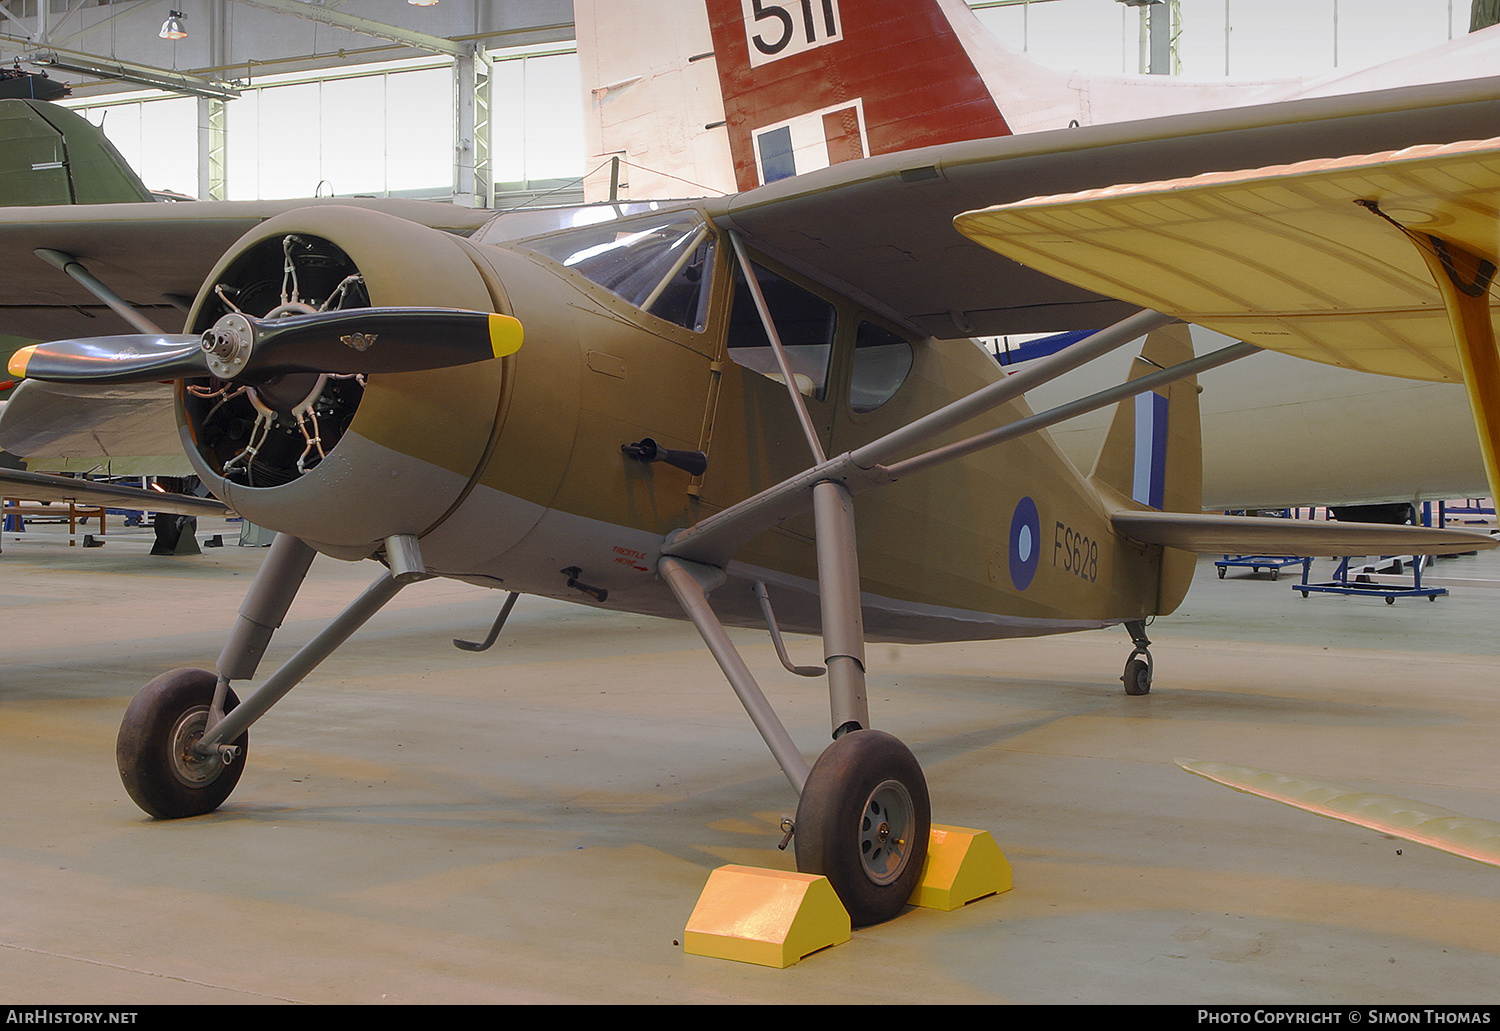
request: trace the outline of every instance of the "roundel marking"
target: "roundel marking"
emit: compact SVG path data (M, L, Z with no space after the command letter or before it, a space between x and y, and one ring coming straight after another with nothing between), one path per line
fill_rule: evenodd
M1027 495L1018 502L1013 513L1009 534L1009 569L1012 582L1017 590L1025 590L1031 583L1038 567L1041 548L1040 525L1038 511L1034 500Z

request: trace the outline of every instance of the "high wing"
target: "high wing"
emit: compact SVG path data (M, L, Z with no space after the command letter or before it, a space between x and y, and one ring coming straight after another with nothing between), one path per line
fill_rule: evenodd
M180 327L184 313L220 257L246 232L277 214L314 203L375 209L433 228L459 233L471 232L494 215L455 205L397 199L333 198L316 200L137 203L0 208L0 252L10 255L0 287L0 333L43 341L120 332L122 323L97 296L37 252L66 255L135 310L168 331Z
M213 498L202 498L178 494L0 467L0 495L34 501L99 505L192 516L221 516L229 514L227 506Z
M952 219L967 210L1053 193L1500 135L1500 78L1473 80L935 146L840 164L709 203L716 222L741 234L756 250L816 279L871 301L872 307L922 332L942 339L995 333L1089 329L1111 325L1135 309L1106 292L1074 286L1000 256L954 232ZM14 257L0 290L0 332L41 340L117 331L101 301L41 257L23 260L39 250L68 254L128 303L169 329L227 248L249 229L276 214L310 204L304 201L151 203L0 209L0 247ZM495 213L400 199L343 198L311 202L373 208L434 228L468 234Z
M1500 136L1500 79L1486 79L950 144L835 165L722 200L714 219L741 234L756 249L809 276L868 300L874 309L936 338L1097 328L1114 323L1141 305L1123 303L1112 279L1070 283L1061 271L1027 266L957 234L951 220L965 211L1052 194L1190 176Z

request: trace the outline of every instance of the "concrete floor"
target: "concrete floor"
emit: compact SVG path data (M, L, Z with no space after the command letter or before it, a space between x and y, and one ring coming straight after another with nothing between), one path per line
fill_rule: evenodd
M1500 553L1442 561L1430 577L1464 584L1436 602L1297 596L1288 584L1234 574L1219 582L1207 560L1182 612L1154 624L1157 688L1148 698L1125 698L1117 680L1129 646L1120 630L1016 643L871 647L871 703L877 724L908 741L927 771L938 822L990 829L1014 866L1015 890L949 914L916 909L783 971L684 954L679 940L708 873L725 862L793 868L775 846L792 793L690 627L525 598L491 652L460 653L449 640L483 636L501 595L442 580L414 585L253 729L245 777L219 813L174 823L148 820L123 793L112 757L119 717L135 688L169 667L211 666L262 552L234 547L163 559L111 532L106 548L86 551L34 530L24 543L6 535L0 570L5 655L0 686L0 1001L8 1003L838 1003L1500 1003L1500 870L1223 789L1177 769L1176 756L1244 763L1406 796L1499 819ZM763 635L743 634L748 658L807 755L816 755L827 731L824 687L782 673ZM334 614L378 569L319 559L262 672ZM813 662L817 643L799 638L795 656Z

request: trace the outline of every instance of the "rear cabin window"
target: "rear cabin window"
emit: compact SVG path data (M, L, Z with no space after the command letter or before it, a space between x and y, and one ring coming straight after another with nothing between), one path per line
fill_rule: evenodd
M874 323L862 321L858 328L850 381L850 407L855 412L870 412L885 404L900 388L911 371L914 358L913 347L908 340Z
M832 304L761 266L754 266L757 282L764 296L798 389L803 395L824 399L830 357L836 324L836 311ZM742 269L737 269L727 343L728 356L736 363L779 382L783 381L780 367Z

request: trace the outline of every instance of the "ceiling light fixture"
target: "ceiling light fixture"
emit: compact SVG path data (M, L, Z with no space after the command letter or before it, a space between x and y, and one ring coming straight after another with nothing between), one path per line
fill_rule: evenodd
M183 13L176 10L170 10L168 18L164 22L159 33L159 38L175 40L184 38L188 35L182 23Z

